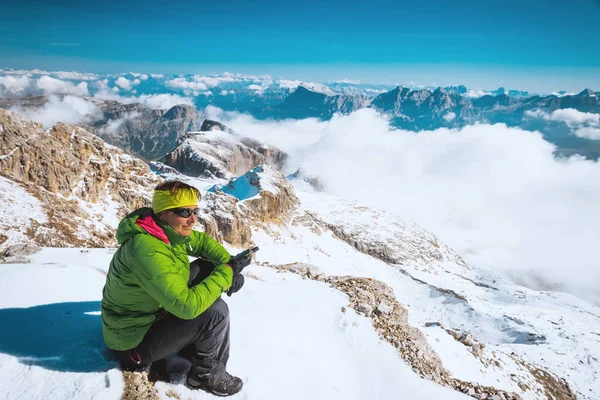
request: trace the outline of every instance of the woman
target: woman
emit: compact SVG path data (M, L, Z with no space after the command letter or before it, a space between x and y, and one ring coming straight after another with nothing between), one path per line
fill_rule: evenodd
M239 290L243 284L242 269L250 263L250 257L241 260L233 259L223 246L203 232L194 231L200 191L182 182L172 181L160 184L154 191L151 208L141 208L128 215L120 222L116 236L120 246L112 258L104 288L101 308L104 341L117 355L123 368L127 370L138 369L177 353L184 355L193 364L187 376L188 386L205 390L216 395L225 396L240 392L243 382L225 371L229 353L229 314L227 305L221 298L221 294L227 291L229 295ZM201 257L205 259L190 264L188 256Z

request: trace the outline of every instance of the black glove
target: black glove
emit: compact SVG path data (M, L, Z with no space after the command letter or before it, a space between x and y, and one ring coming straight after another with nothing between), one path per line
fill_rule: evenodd
M242 287L244 284L245 280L243 275L239 274L234 276L232 280L232 284L230 288L227 292L227 294L229 297L234 293L238 292Z
M250 264L252 260L252 253L250 253L243 256L236 255L236 256L231 257L228 263L228 265L232 268L234 276L240 274L242 270Z

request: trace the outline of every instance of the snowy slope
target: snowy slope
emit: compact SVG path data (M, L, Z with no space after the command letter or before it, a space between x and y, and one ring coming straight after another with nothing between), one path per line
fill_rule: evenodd
M418 377L403 361L392 346L380 340L368 319L349 309L341 310L348 302L343 294L325 284L303 279L295 275L278 273L271 269L253 265L248 268L246 286L232 298L225 298L230 307L232 322L232 348L229 370L245 380L245 387L242 393L234 397L240 399L396 399L400 398L423 399L437 398L458 399L467 397ZM0 398L12 399L119 399L123 388L122 377L114 362L105 359L109 354L103 348L99 323L99 304L105 274L112 250L44 249L33 257L33 264L2 265L0 269L0 314L3 325L0 335ZM180 383L171 384L160 382L156 386L161 398L172 398L175 392L181 399L200 399L213 397L201 392L190 391ZM180 359L174 359L174 379L183 380L185 362Z
M3 205L0 209L0 245L5 247L27 241L26 231L31 225L33 220L44 224L48 219L41 202L15 182L0 176L0 201Z
M292 189L281 174L269 167L258 167L240 177L218 187L224 196L237 196L236 208L252 229L252 241L261 248L247 274L246 286L237 294L227 299L232 313L232 355L229 371L242 377L246 383L244 392L234 398L261 399L330 399L467 398L459 392L481 387L518 394L522 399L570 398L563 377L581 399L599 399L598 383L600 344L600 309L573 296L554 292L537 292L513 284L492 271L475 269L430 233L408 220L316 191L303 179L296 179ZM124 387L123 377L101 342L99 303L106 273L113 250L45 249L32 256L32 264L0 264L0 398L18 399L75 398L119 399ZM408 338L392 337L380 318L359 310L352 297L359 288L344 291L333 283L338 276L366 277L389 285L410 326L401 328L421 336L424 342L412 341L418 348L406 354L395 340L408 343ZM191 392L182 384L188 363L176 357L170 360L175 383L156 383L160 398L209 398L205 393ZM11 215L17 222L32 215L19 214L17 200L21 197L35 207L35 198L25 196L10 181L0 180L9 205L0 216L0 223L11 229ZM437 353L441 373L429 374L418 368L429 351ZM279 206L282 218L254 220L249 212L261 209L261 200L273 211ZM187 181L206 191L218 181L186 177ZM301 279L297 266L306 265L325 274ZM458 380L466 385L450 391L447 385Z
M257 253L258 262L283 265L295 262L309 263L329 275L349 275L370 277L385 282L392 287L398 300L409 309L409 321L428 336L430 344L438 353L444 365L456 377L520 393L524 398L546 398L536 391L542 389L522 360L534 367L541 367L568 381L582 398L596 399L600 397L598 386L600 343L600 309L572 295L554 292L537 292L510 283L492 271L475 269L465 264L460 257L438 242L436 238L415 225L386 214L321 193L297 190L297 194L310 218L301 212L292 224L267 231L257 230L253 235L256 242L261 244L277 238L279 245ZM439 326L424 326L431 322L471 335L486 346L481 357L477 357ZM519 383L536 389L523 391ZM391 258L387 263L376 258ZM298 189L307 189L303 183ZM358 247L364 253L356 253Z

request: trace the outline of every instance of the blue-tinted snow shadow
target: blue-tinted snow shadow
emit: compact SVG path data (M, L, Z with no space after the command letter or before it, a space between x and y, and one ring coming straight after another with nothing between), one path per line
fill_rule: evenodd
M0 352L17 357L22 364L35 365L52 370L76 372L94 372L105 371L118 365L110 352L104 344L102 336L100 309L100 301L76 302L59 303L23 308L14 308L0 309Z

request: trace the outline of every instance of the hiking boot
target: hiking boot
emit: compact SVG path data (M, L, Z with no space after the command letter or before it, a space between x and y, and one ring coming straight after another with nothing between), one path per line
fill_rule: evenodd
M212 385L207 382L200 382L193 378L188 375L187 379L187 383L190 388L195 389L200 389L210 393L217 396L230 396L239 392L240 392L243 386L243 382L240 378L233 376L226 372L225 371L225 376L221 381L216 383Z
M170 377L168 371L166 359L162 359L152 363L149 369L148 374L148 380L154 383L158 381L161 381L169 383L171 382Z

